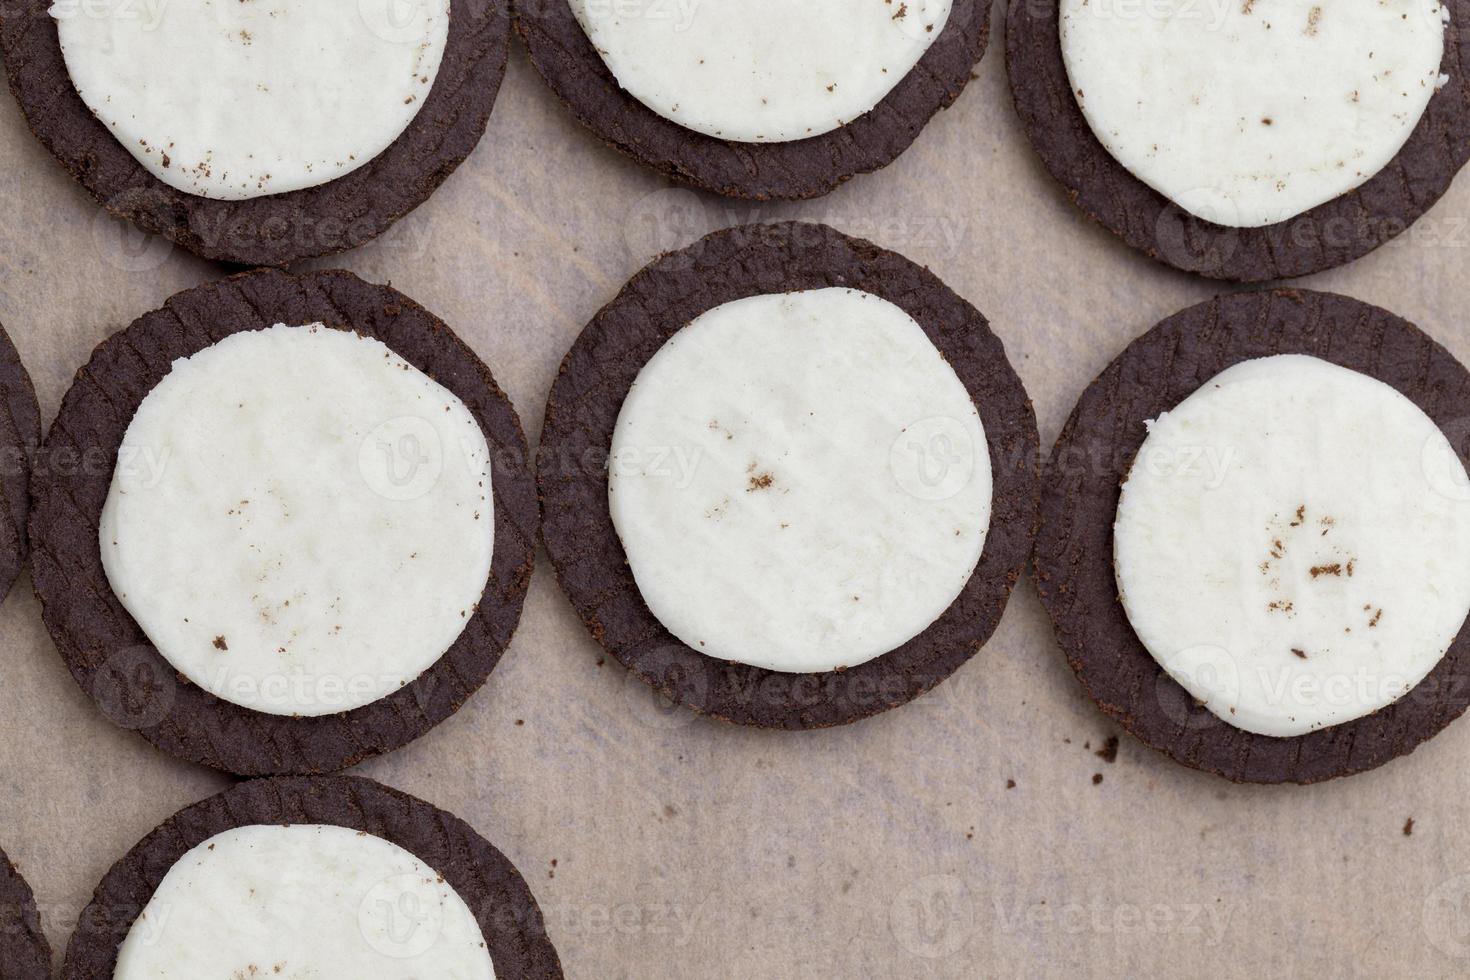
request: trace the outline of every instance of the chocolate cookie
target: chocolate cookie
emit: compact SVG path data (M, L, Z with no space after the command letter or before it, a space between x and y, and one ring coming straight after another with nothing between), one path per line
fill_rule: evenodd
M51 949L41 929L39 914L31 889L8 858L0 850L0 980L49 980L51 973Z
M0 599L9 593L27 557L26 517L30 501L29 489L31 458L40 441L39 407L31 380L8 334L0 328Z
M563 589L591 633L604 648L659 693L699 712L742 724L783 729L819 728L851 722L908 702L946 679L991 636L1026 560L1035 526L1038 488L1036 422L1025 391L983 316L929 272L899 255L818 224L787 223L727 229L659 259L635 276L614 300L594 317L566 356L549 398L538 463L543 539ZM607 464L620 411L640 371L671 337L704 312L737 299L826 287L848 287L886 299L914 320L953 370L983 419L993 484L991 517L980 560L955 601L929 627L898 648L853 667L819 673L779 672L707 656L676 639L651 611L640 592L610 513Z
M1280 354L1306 354L1378 379L1406 396L1446 434L1462 462L1470 461L1470 373L1441 346L1411 324L1383 310L1340 295L1282 289L1222 297L1172 315L1131 344L1085 391L1057 441L1045 476L1041 526L1034 556L1035 581L1069 663L1092 700L1137 738L1179 762L1239 782L1306 784L1369 770L1410 751L1458 717L1470 702L1470 635L1462 630L1431 673L1400 700L1370 715L1294 737L1270 737L1231 726L1200 706L1164 671L1138 638L1120 601L1114 570L1113 528L1123 482L1146 435L1145 423L1170 410L1219 372L1240 362Z
M245 826L309 824L343 827L379 837L411 853L439 874L472 911L491 956L496 976L508 980L544 980L563 976L559 959L547 935L541 911L523 877L506 858L464 821L422 800L359 777L287 778L251 780L179 811L145 837L108 871L82 914L67 949L62 975L69 980L101 980L114 976L120 945L170 869L191 849L218 834Z
M537 511L525 440L516 413L484 364L443 322L397 291L336 270L297 276L265 269L182 292L99 345L67 394L38 458L30 531L35 548L34 578L44 620L73 677L114 722L136 731L166 753L242 775L327 772L406 744L455 712L484 681L511 640L532 572ZM452 645L430 668L392 694L342 713L306 717L260 712L217 697L183 678L158 651L115 595L101 561L98 529L124 435L144 397L168 374L174 361L198 353L230 335L285 324L316 323L376 339L459 398L479 425L490 448L494 505L493 563L480 600Z
M245 265L282 265L299 258L336 253L368 242L424 201L471 152L484 132L505 69L509 34L509 15L505 0L453 0L447 45L431 89L410 125L389 147L365 165L327 183L284 193L241 200L214 199L183 192L161 181L141 165L84 103L67 70L49 0L22 0L0 13L0 42L11 87L35 135L69 172L111 213L209 259Z
M580 122L606 143L669 178L724 196L756 200L796 200L822 196L854 176L884 168L908 148L935 113L951 105L959 96L985 49L989 34L990 0L954 0L948 21L916 66L870 112L824 135L787 142L735 142L703 134L660 116L624 90L597 52L566 0L523 0L515 10L516 27L538 72Z
M1470 41L1461 26L1470 21L1470 1L1448 0L1442 71L1449 79L1429 100L1428 107L1406 143L1387 166L1356 189L1286 220L1258 227L1226 227L1198 218L1135 177L1100 143L1080 108L1063 60L1058 19L1058 0L1012 0L1007 13L1007 65L1015 104L1027 135L1046 168L1085 214L1145 254L1175 268L1222 280L1260 281L1301 276L1345 264L1366 254L1404 231L1447 191L1454 177L1470 156Z

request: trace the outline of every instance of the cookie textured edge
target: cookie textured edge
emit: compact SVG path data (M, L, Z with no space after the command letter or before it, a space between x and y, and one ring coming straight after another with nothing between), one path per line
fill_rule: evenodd
M32 381L10 337L0 327L0 600L8 594L22 571L29 554L27 518L30 508L30 477L33 458L42 439L39 405Z
M970 79L989 42L991 0L954 0L949 20L917 64L872 111L829 133L799 141L760 143L727 141L691 130L661 116L622 89L582 29L567 0L515 0L515 27L539 75L582 124L606 144L670 179L728 197L755 200L800 200L823 196L854 176L882 169L906 151L935 114L954 103Z
M422 800L362 777L280 777L246 781L177 812L144 838L110 868L97 887L69 943L61 976L66 980L112 980L121 943L167 873L189 850L219 833L249 825L325 824L343 827L380 837L414 854L444 879L469 907L485 939L498 980L559 980L563 975L559 959L546 931L543 915L527 883L508 859L461 819Z
M1171 267L1215 279L1250 282L1299 277L1342 265L1362 257L1405 231L1443 196L1470 156L1470 0L1444 0L1453 13L1446 28L1442 71L1450 80L1432 96L1423 116L1394 160L1360 187L1287 220L1259 228L1229 228L1197 218L1138 179L1102 146L1087 122L1071 88L1062 55L1058 20L1059 0L1010 0L1006 25L1006 60L1013 100L1028 139L1043 164L1073 203L1088 217L1146 255Z
M1144 421L1169 410L1222 370L1246 360L1281 354L1307 354L1376 378L1404 394L1441 428L1462 460L1470 468L1470 373L1441 345L1407 321L1387 311L1341 295L1300 289L1239 293L1190 307L1168 318L1131 343L1084 391L1054 446L1045 476L1041 527L1036 543L1033 576L1058 642L1085 692L1102 710L1143 743L1181 763L1241 783L1312 783L1369 770L1414 750L1464 712L1470 701L1470 630L1461 629L1442 660L1419 685L1394 704L1362 718L1296 737L1278 738L1235 729L1200 706L1156 662L1133 631L1119 598L1113 568L1113 524L1123 481L1145 437Z
M746 725L782 729L813 729L849 723L904 704L938 685L977 652L993 633L1030 553L1039 507L1039 440L1032 403L984 316L927 270L893 252L818 224L786 223L727 228L657 260L636 275L588 324L563 360L548 402L538 461L543 541L563 591L598 644L658 693L702 714ZM673 334L708 309L743 297L828 287L858 288L890 301L914 318L955 371L979 410L987 438L993 481L991 521L979 564L958 597L934 624L898 648L854 668L818 673L782 673L708 657L677 640L648 608L637 587L609 513L606 465L618 412L639 371Z
M0 850L0 980L50 980L52 973L52 951L42 929L39 911L33 892L16 867L4 852Z
M168 754L242 776L331 772L407 744L453 714L484 683L506 649L518 621L533 569L537 506L527 444L516 411L481 360L438 318L391 287L370 284L345 271L293 274L263 269L186 290L102 342L69 388L37 460L30 528L34 584L46 626L73 677L112 721L139 734ZM305 717L266 714L220 699L183 678L154 647L114 594L101 564L98 525L123 436L141 401L179 358L189 356L236 332L261 329L279 322L297 325L316 322L377 339L462 400L483 430L491 455L495 532L492 567L479 603L448 652L405 687L366 705L339 714Z
M452 0L448 41L438 73L417 116L390 146L362 167L320 186L240 201L223 201L190 194L165 184L143 167L86 105L73 85L64 61L55 22L47 12L52 0L18 0L0 11L0 44L9 84L33 134L110 215L130 221L206 259L242 265L281 266L296 259L339 253L378 237L403 216L424 202L475 148L486 128L507 63L510 27L508 0Z

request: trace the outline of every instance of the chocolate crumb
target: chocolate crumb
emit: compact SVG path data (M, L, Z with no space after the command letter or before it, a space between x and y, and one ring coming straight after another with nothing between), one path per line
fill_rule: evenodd
M1006 779L1006 789L1012 789L1016 787L1016 781L1013 779Z
M1095 785L1101 784L1104 778L1102 773L1099 772L1094 774L1092 778L1092 783Z
M1119 738L1116 736L1109 736L1104 743L1102 747L1094 753L1105 762L1110 764L1115 762L1117 758L1119 746Z
M213 644L214 648L223 651L227 651L228 647L224 635L214 637Z
M1412 817L1408 817L1402 829L1403 835L1407 837L1412 835L1414 825L1415 821Z

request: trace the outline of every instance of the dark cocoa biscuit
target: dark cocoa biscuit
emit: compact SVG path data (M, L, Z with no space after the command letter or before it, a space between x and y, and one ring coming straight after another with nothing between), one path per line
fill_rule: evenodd
M485 939L497 978L508 980L546 980L563 976L559 959L547 935L541 911L524 879L507 858L462 820L415 797L360 777L286 777L247 781L178 812L145 837L108 871L82 914L67 949L62 975L69 980L111 980L121 943L169 870L191 849L217 834L248 825L322 824L343 827L377 836L409 851L441 875L471 910Z
M1222 297L1173 315L1130 344L1084 392L1056 443L1044 480L1042 519L1034 560L1035 581L1068 661L1092 700L1137 738L1181 763L1240 782L1307 784L1371 769L1412 750L1461 714L1470 702L1470 633L1462 630L1435 669L1401 700L1364 718L1294 737L1269 737L1231 727L1200 706L1160 667L1133 631L1119 597L1113 566L1113 529L1122 483L1146 435L1144 423L1171 409L1215 375L1238 362L1279 354L1307 354L1376 378L1407 396L1441 428L1470 467L1470 373L1446 350L1413 325L1381 309L1336 294L1283 290Z
M699 712L742 724L783 729L819 728L851 722L906 703L941 682L974 654L993 632L1030 551L1038 506L1037 429L1030 401L985 318L928 271L899 255L817 224L787 223L739 227L714 233L682 251L666 254L636 275L589 323L565 358L549 398L538 463L543 539L563 589L598 643L657 691ZM710 308L749 296L838 286L863 290L896 304L917 322L957 374L979 410L988 444L993 482L991 519L980 562L960 595L933 625L900 647L854 668L821 673L782 673L708 657L677 640L649 610L638 589L610 514L606 465L617 418L638 372L672 335Z
M100 344L68 392L38 457L29 530L34 544L33 576L44 620L72 675L113 721L135 730L166 753L241 775L328 772L402 746L453 714L485 680L507 647L518 620L533 567L537 508L526 443L517 414L483 363L442 321L397 291L336 270L297 276L265 269L184 291ZM192 355L233 333L284 323L301 326L315 321L377 339L461 399L482 428L491 453L495 522L492 568L480 602L450 650L414 681L381 700L335 715L295 717L258 712L215 697L177 674L121 605L103 570L97 530L122 439L140 403L179 358Z
M1179 269L1222 280L1259 281L1300 276L1345 264L1370 252L1406 229L1444 194L1470 154L1470 35L1459 26L1470 22L1470 0L1445 0L1452 13L1446 29L1442 71L1450 81L1433 95L1421 120L1395 159L1359 188L1287 220L1255 229L1225 227L1197 218L1139 180L1107 151L1092 132L1073 93L1063 60L1058 23L1058 0L1011 0L1007 15L1007 66L1015 104L1028 138L1048 170L1087 216L1152 258Z
M51 949L41 929L39 913L32 891L19 872L4 853L0 850L0 980L48 980L51 976Z
M796 200L822 196L854 176L884 168L906 150L934 114L955 102L987 47L991 0L955 0L946 25L913 70L873 110L832 132L805 140L762 143L727 141L686 128L655 113L621 87L584 32L566 0L517 0L514 22L537 71L580 122L604 142L671 179L729 197L757 200Z
M19 0L0 11L0 43L11 88L33 132L66 169L109 211L208 259L245 265L283 265L295 259L336 253L368 242L424 201L471 152L484 132L505 69L509 40L509 14L506 0L453 0L447 45L437 75L421 110L397 140L366 165L329 183L281 194L236 201L217 200L189 194L163 183L142 166L83 102L66 69L49 0Z
M29 491L31 458L40 442L40 423L38 402L31 380L8 334L0 328L0 599L7 595L23 567L27 554L26 518L30 503Z

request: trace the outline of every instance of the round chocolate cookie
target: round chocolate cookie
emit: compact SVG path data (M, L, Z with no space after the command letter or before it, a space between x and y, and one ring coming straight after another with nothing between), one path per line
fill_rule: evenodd
M635 276L589 323L565 358L549 399L538 461L543 539L563 589L591 633L604 648L659 693L701 713L742 724L783 729L809 729L849 723L905 703L936 686L975 653L993 632L1030 551L1038 507L1037 430L1031 403L985 318L931 273L901 256L817 224L785 223L727 229L659 259ZM677 638L651 609L633 573L609 503L609 466L619 417L642 370L684 328L711 310L747 299L833 288L857 291L897 307L950 369L961 400L982 419L992 488L989 522L973 573L956 581L957 597L911 639L853 666L825 670L769 669L703 653ZM785 492L767 473L735 473L749 493ZM821 568L794 569L795 582L825 580ZM839 323L855 329L861 315ZM728 460L706 463L717 473ZM896 471L873 477L893 481ZM754 658L770 651L744 650ZM818 448L808 441L806 459Z
M187 853L215 837L243 828L311 825L343 828L396 845L426 865L467 905L492 961L495 976L507 980L546 980L563 976L557 954L546 933L542 914L526 882L509 860L464 821L417 798L360 777L286 777L248 781L179 811L135 845L101 880L69 943L62 973L69 980L110 980L117 974L121 946L166 877ZM353 941L369 944L409 965L413 955L447 931L447 913L435 917L425 903L394 906L369 901L383 886L398 884L390 879L379 883L351 909L362 931ZM393 910L419 918L400 921L397 935L377 936L373 917ZM228 948L223 936L187 936L189 941L211 948ZM154 925L166 932L152 940L155 946L168 940L166 920ZM379 945L391 941L399 947L388 953ZM278 868L267 868L260 872L274 879ZM259 974L270 975L273 964L266 963ZM396 897L413 899L417 894L411 890ZM426 945L415 938L418 932L431 941Z
M622 87L579 23L568 0L527 0L516 5L516 26L539 73L580 122L606 143L671 179L729 197L757 200L798 200L824 195L854 176L884 168L906 150L935 113L956 101L987 46L991 0L954 0L946 24L911 71L870 111L825 134L783 142L734 141L696 131L657 114Z
M1175 268L1216 279L1250 282L1302 276L1344 264L1364 255L1406 230L1446 192L1470 154L1470 38L1462 27L1470 20L1470 1L1445 0L1450 15L1444 27L1443 82L1428 100L1427 108L1394 159L1365 182L1350 191L1286 219L1258 226L1230 227L1198 217L1135 176L1099 141L1083 112L1064 61L1059 22L1059 0L1011 0L1007 15L1007 64L1015 105L1029 140L1050 173L1085 214L1145 254ZM1254 127L1270 127L1273 119L1249 120Z
M1286 738L1259 734L1228 723L1207 710L1163 669L1136 632L1122 603L1115 573L1114 529L1122 489L1148 432L1144 422L1158 419L1231 365L1281 354L1303 354L1376 379L1405 396L1445 434L1462 464L1470 458L1470 373L1447 351L1413 325L1381 309L1340 295L1281 289L1219 298L1173 315L1130 344L1085 391L1059 437L1048 466L1034 564L1035 581L1069 663L1092 700L1137 738L1181 763L1240 782L1305 784L1365 771L1407 753L1459 716L1470 702L1470 635L1462 630L1426 677L1388 706L1358 718ZM1319 532L1314 514L1309 539L1324 540L1333 526L1326 517ZM1312 578L1342 572L1332 566L1312 569ZM1290 616L1290 602L1278 607Z
M31 380L8 334L0 328L0 599L8 594L22 568L28 553L26 519L30 504L29 491L31 460L41 436L38 402Z
M44 620L73 677L109 717L170 754L241 775L318 773L335 770L404 745L454 713L481 686L507 647L518 620L533 567L537 508L526 443L515 411L482 362L443 322L402 294L337 270L294 276L265 269L184 291L100 344L66 395L37 461L30 529L34 550L34 581ZM322 330L386 347L377 360L397 355L404 375L414 368L455 397L484 437L493 494L493 539L486 582L470 586L479 601L456 615L452 645L420 673L387 694L335 713L315 714L290 702L281 714L218 697L191 681L160 652L114 590L98 538L106 504L110 512L121 445L145 398L178 373L176 363L225 342L266 336L280 324L322 324ZM168 593L168 583L213 572L179 555L174 576L149 593ZM243 651L220 635L212 645L223 666ZM164 462L159 478L188 465L182 458ZM251 611L256 597L240 592L237 606ZM291 447L285 440L264 457L267 463ZM422 619L425 628L457 613ZM381 497L393 489L369 484Z
M66 169L110 212L208 259L245 265L283 265L295 259L336 253L369 242L426 199L473 150L485 130L507 62L510 16L504 0L453 0L447 38L438 70L418 112L400 135L368 162L326 183L244 199L222 199L189 193L159 179L134 156L85 103L67 68L50 0L22 0L0 12L0 43L11 88L33 132ZM207 161L196 165L201 175L210 172Z
M0 980L48 980L51 976L51 949L42 931L37 906L31 889L4 853L0 850Z

